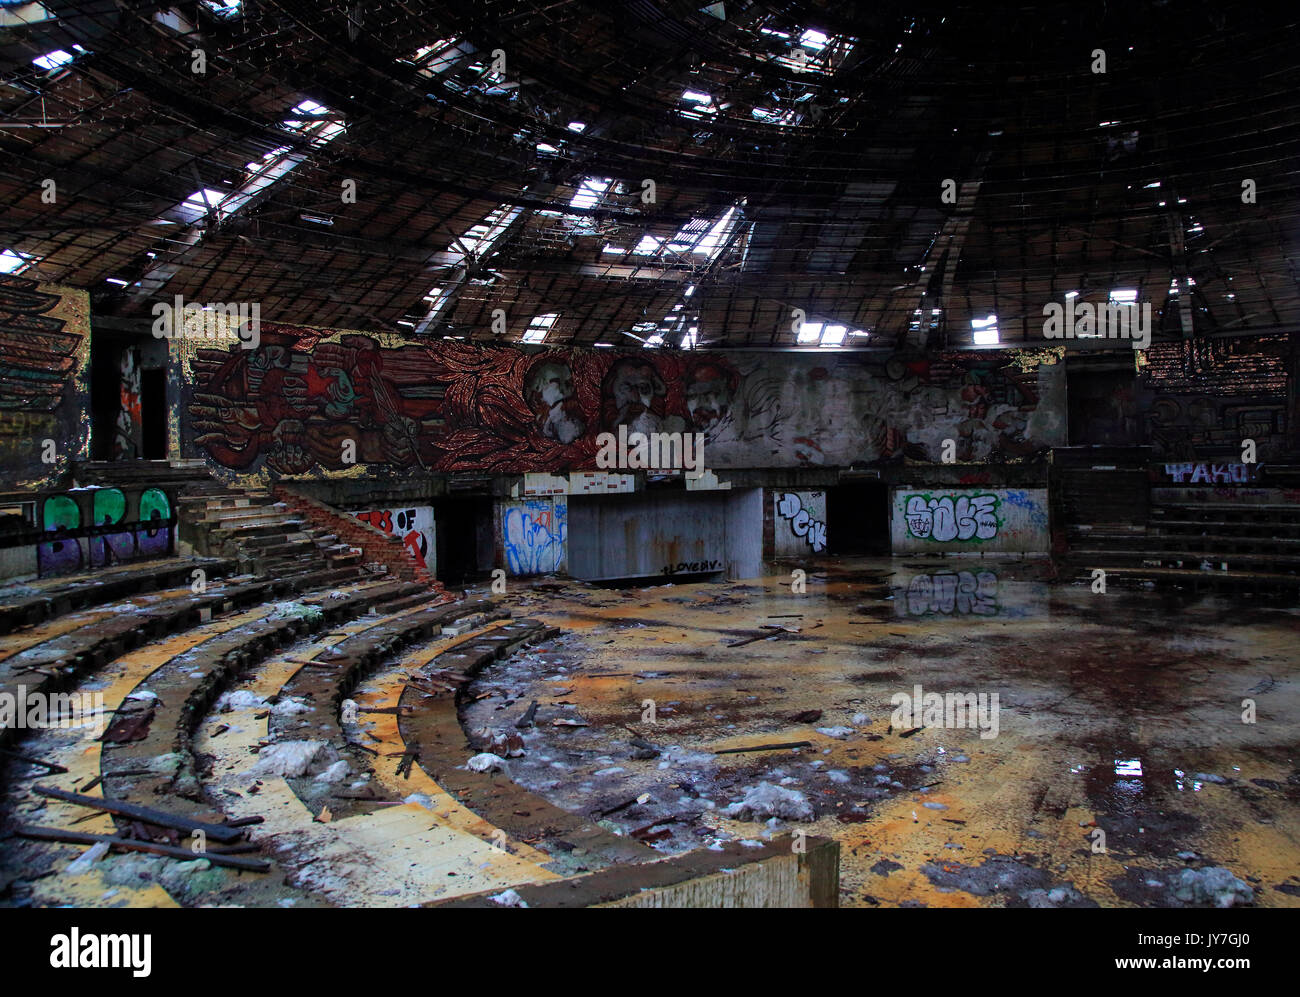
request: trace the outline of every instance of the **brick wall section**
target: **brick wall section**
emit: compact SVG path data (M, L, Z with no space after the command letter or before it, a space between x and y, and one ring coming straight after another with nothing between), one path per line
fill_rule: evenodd
M432 590L442 593L447 591L426 569L418 565L400 538L383 532L349 514L312 498L293 491L281 484L275 484L272 489L275 500L283 503L317 527L336 535L341 542L362 550L365 563L377 562L386 566L389 574L393 577L426 585Z

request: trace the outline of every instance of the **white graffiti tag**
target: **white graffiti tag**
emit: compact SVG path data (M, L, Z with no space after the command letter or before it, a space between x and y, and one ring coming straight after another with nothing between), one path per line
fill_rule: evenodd
M966 571L956 573L944 572L932 574L917 574L907 588L907 608L910 615L923 615L927 613L993 615L997 613L996 599L999 578L992 572L984 571L976 575Z
M790 528L796 536L804 538L816 553L826 548L827 530L825 522L814 520L807 510L803 509L801 501L797 493L782 493L777 509L780 515L790 521Z
M906 501L906 520L909 534L915 538L946 542L954 540L987 540L996 536L999 524L995 514L998 498L992 495L965 496L933 498L923 495L911 495Z

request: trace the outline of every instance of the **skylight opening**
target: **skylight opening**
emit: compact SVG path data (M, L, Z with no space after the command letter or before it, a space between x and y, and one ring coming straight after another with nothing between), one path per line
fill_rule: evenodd
M819 345L821 347L838 347L842 345L849 329L843 325L827 325L824 330Z
M201 5L218 16L225 18L233 18L239 16L242 12L242 0L201 0Z
M698 341L698 326L691 326L688 330L682 337L679 344L681 349L692 349L696 348Z
M792 126L798 124L800 116L794 109L784 110L755 107L751 109L751 116L758 120L782 126Z
M543 342L560 314L558 313L546 313L533 316L522 338L522 342L534 344Z
M587 127L586 123L579 121L570 121L567 126L569 131L581 134Z
M17 274L37 262L37 258L31 255L20 253L10 249L0 250L0 274Z
M417 50L409 61L415 63L421 76L432 78L444 74L475 51L472 45L453 36L448 38L438 40Z
M800 45L811 50L819 52L825 48L830 42L830 37L823 32L813 29L807 29L802 34L800 38Z
M344 126L337 121L323 120L332 113L330 109L312 100L303 100L292 109L293 114L312 115L311 119L290 118L281 122L282 127L302 135L311 137L314 145L320 146L334 139L344 131Z
M183 206L203 214L218 212L222 203L227 197L228 193L209 188L204 188L193 193L182 202Z
M971 319L971 325L973 332L973 341L976 346L983 346L998 345L1000 341L1000 335L998 327L998 320L996 314L991 314L983 319Z
M1128 304L1133 304L1136 302L1138 293L1136 289L1112 289L1109 293L1108 299L1111 303Z
M602 200L612 183L612 179L589 177L582 180L575 194L569 203L571 207L583 209L595 208Z
M703 92L688 89L683 92L682 100L694 106L681 112L688 117L696 117L700 114L717 114L718 108L711 95Z
M713 225L705 236L694 247L693 252L704 254L711 260L716 258L721 251L730 232L733 227L736 210L734 205L727 210L719 220Z
M291 146L281 146L264 154L259 161L247 162L248 179L234 191L223 192L208 188L193 193L178 206L183 213L199 217L211 213L222 220L238 212L255 196L290 173L307 158L304 152L291 150ZM311 115L311 118L288 117L279 123L285 129L310 140L312 146L321 147L343 134L345 127L341 122L324 119L332 113L330 109L309 98L295 104L290 113L296 115Z
M665 241L647 233L630 252L635 255L653 256L658 254Z
M458 239L452 245L453 251L458 247L467 255L475 254L482 255L502 236L509 227L522 213L522 208L502 204L492 211L480 222L472 226Z
M33 64L44 70L51 71L72 62L81 54L87 54L87 50L75 44L71 47L76 50L75 52L59 49L53 50L45 54L32 59Z
M536 148L537 152L545 154L556 154L560 151L557 147L548 143L537 143Z
M46 54L33 59L32 62L40 68L47 70L51 70L71 62L75 57L65 50L54 50Z
M820 343L821 338L824 327L824 323L820 322L808 322L806 321L801 324L797 333L797 342L800 344L809 344Z

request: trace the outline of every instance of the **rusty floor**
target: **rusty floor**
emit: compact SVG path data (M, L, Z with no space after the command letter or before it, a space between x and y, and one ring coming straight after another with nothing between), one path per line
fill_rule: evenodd
M480 697L461 718L469 731L512 730L533 699L539 704L524 756L508 761L512 778L553 802L670 853L800 828L841 841L843 906L1178 906L1173 881L1187 868L1225 867L1251 886L1257 906L1300 906L1299 610L1112 588L1103 596L1084 586L1049 584L1043 561L830 559L810 569L804 594L793 592L788 565L747 583L698 583L615 589L556 579L512 584L505 603L564 629L565 635L492 666L473 687ZM891 728L892 695L924 692L998 694L998 728ZM722 812L764 780L810 806L812 820L736 820ZM810 747L718 755L720 749L799 741ZM1255 703L1255 723L1243 723L1243 700Z

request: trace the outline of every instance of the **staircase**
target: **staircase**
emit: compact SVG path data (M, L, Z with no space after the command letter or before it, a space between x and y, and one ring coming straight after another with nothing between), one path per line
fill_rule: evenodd
M1131 494L1124 504L1141 517L1097 516L1087 501L1088 490L1069 492L1073 481L1065 484L1064 518L1068 549L1064 559L1079 581L1089 581L1095 568L1105 569L1108 579L1153 583L1157 585L1294 598L1300 591L1300 492L1270 483L1267 487L1244 485L1232 488L1147 486L1149 499L1140 502ZM1136 491L1130 472L1109 472L1095 472L1092 488L1110 488L1110 498L1095 507L1115 509L1116 496Z
M180 539L193 547L196 554L234 559L243 574L282 576L321 571L340 572L340 579L362 575L363 553L326 530L311 524L266 492L218 487L214 484L191 490L199 493L180 496Z

